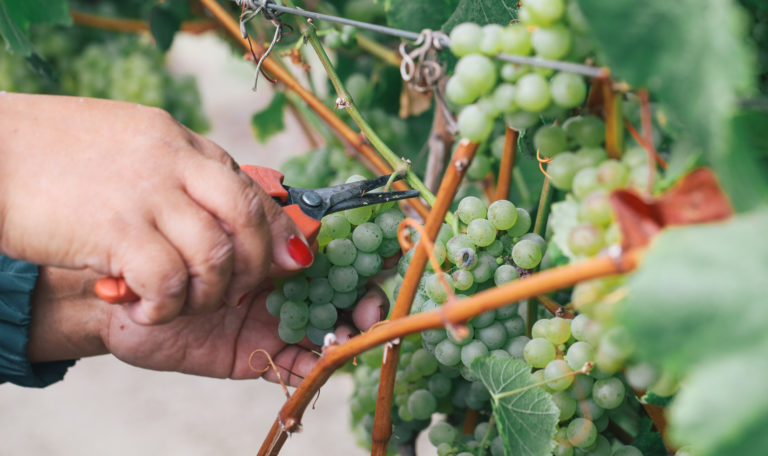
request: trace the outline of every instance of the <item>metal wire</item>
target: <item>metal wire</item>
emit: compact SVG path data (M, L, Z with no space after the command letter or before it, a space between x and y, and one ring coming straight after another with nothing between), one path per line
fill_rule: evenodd
M405 30L374 24L349 19L305 10L278 5L273 2L260 0L232 0L240 6L244 5L248 8L254 10L269 10L301 16L316 20L321 20L350 26L375 32L389 35L416 42L422 34ZM518 64L549 68L561 71L569 72L595 78L605 78L609 76L609 70L605 68L555 60L550 60L537 57L520 56L501 53L495 56L500 60ZM450 47L450 40L446 37L439 39L438 43L442 48Z

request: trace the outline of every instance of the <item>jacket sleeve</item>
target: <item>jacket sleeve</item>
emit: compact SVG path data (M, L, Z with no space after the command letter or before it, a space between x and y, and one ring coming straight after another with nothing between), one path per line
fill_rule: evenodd
M0 383L8 382L27 387L44 387L62 379L68 368L74 364L74 360L30 364L27 353L31 315L31 297L38 275L38 269L36 265L0 255Z

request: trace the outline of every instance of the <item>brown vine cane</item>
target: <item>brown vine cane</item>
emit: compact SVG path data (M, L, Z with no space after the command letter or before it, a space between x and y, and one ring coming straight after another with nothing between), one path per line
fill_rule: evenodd
M463 139L459 144L449 164L436 196L435 204L426 220L425 233L430 240L436 237L460 183L477 149L478 144ZM396 344L386 346L383 357L377 401L377 407L374 418L374 426L372 432L372 454L386 454L386 450L392 431L392 421L390 411L393 398L394 383L400 347ZM414 253L405 276L391 316L391 320L402 318L409 314L412 302L417 290L418 284L426 265L427 257L426 251L418 248Z
M393 170L366 141L362 135L354 131L328 107L304 87L284 68L275 59L268 58L263 61L263 66L269 73L304 100L314 112L318 114L340 137L354 148L374 167L374 171L381 174L391 174ZM248 40L242 37L239 24L230 14L227 10L214 0L200 0L201 4L206 8L231 36L237 42L249 53L251 48ZM422 218L426 219L429 209L418 198L408 202L419 214ZM264 53L265 49L257 43L252 43L254 53L260 55ZM395 189L404 190L409 188L402 182L395 182Z

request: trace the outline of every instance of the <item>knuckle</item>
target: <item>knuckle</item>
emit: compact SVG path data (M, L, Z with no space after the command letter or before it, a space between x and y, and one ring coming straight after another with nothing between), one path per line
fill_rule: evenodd
M242 212L250 224L259 224L265 222L266 218L265 213L265 205L261 195L248 185L243 191L241 196L242 208Z
M205 257L201 265L199 265L204 270L213 270L217 271L228 265L234 254L234 246L229 237L222 232L207 250Z
M160 282L161 286L159 292L162 297L168 299L176 299L184 297L186 294L188 283L188 272L182 269L175 269L167 271L160 276Z

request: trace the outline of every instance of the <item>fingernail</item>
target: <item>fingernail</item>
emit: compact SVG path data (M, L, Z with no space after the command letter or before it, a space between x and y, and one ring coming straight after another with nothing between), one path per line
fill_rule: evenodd
M313 262L313 255L310 249L303 240L294 234L292 234L288 240L288 252L292 259L305 268L310 266Z

